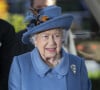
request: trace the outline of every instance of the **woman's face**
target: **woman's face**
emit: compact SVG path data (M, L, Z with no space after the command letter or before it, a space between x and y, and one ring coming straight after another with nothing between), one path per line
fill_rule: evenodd
M42 56L43 59L55 58L60 55L60 52L62 43L62 39L63 35L62 30L57 29L54 29L47 31L39 33L40 34L36 34L35 41L36 42L34 42L36 47L37 47L39 51L41 56Z

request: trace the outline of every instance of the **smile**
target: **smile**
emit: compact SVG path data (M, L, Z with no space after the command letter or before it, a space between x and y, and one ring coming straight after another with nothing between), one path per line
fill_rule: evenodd
M56 50L56 48L46 48L47 51L51 52L55 52Z

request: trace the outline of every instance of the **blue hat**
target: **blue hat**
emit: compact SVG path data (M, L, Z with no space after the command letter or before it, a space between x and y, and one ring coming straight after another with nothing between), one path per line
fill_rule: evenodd
M32 11L33 15L31 18L33 17L32 21L31 19L31 23L27 28L27 32L24 33L22 37L22 42L25 44L29 44L30 42L29 38L30 38L31 35L44 31L56 28L62 28L66 30L68 30L70 27L72 23L73 17L72 15L64 14L62 16L61 7L55 6L49 6L47 7L46 7L42 9L37 13L36 10L34 10Z

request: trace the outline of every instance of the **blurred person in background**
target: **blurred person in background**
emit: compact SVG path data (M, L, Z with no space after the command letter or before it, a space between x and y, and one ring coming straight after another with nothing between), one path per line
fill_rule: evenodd
M55 6L49 6L41 9L40 11L32 10L33 18L32 17L32 22L28 24L27 31L23 34L22 39L23 43L28 44L32 43L35 47L31 52L25 53L21 55L17 56L14 57L13 62L11 66L8 85L9 85L9 90L91 90L91 86L90 81L88 77L86 68L85 66L84 59L81 58L68 53L64 50L62 46L65 39L65 32L68 31L71 26L73 20L73 16L68 14L64 14L62 15L61 7Z
M15 31L13 26L6 21L1 19L0 20L0 90L8 90L8 82L7 84L8 80L8 76L10 67L13 57L15 54L15 50L16 40L16 36Z
M36 9L40 9L47 6L55 5L56 4L56 0L30 0L31 4L30 2L30 6Z

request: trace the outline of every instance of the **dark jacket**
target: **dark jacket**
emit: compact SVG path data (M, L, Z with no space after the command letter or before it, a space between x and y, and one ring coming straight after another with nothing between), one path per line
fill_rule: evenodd
M15 48L16 37L15 33L14 28L12 25L5 21L0 19L0 90L7 90L7 86L8 76L10 65L12 61L12 59L15 53L14 46Z

